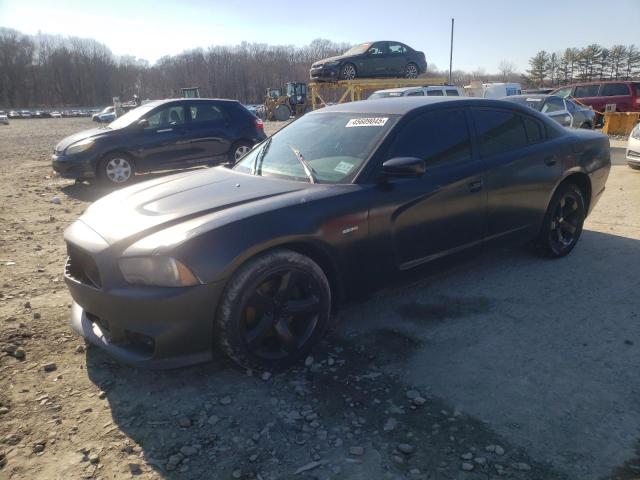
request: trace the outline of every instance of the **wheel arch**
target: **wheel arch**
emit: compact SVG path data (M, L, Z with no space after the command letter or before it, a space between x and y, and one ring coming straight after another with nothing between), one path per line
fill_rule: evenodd
M134 172L138 172L136 162L137 164L137 158L129 152L127 150L119 148L115 148L107 151L98 156L95 167L97 175L99 173L98 169L99 169L106 157L110 156L108 155L118 154L122 155L132 162L134 168Z
M588 214L590 208L592 191L591 181L588 175L581 171L573 171L564 177L558 184L552 193L550 200L555 193L562 185L570 183L575 184L580 189L583 194L585 205L585 210Z

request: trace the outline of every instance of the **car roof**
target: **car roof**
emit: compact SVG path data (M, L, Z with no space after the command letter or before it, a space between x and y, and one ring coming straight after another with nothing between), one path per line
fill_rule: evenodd
M456 85L426 85L422 86L398 87L393 88L378 90L373 93L382 93L397 92L416 91L424 89L446 89L444 88L453 89L457 89Z
M478 106L505 106L504 102L477 98L461 97L448 97L406 96L404 97L398 97L391 100L387 98L377 99L370 99L362 101L344 103L323 108L309 113L314 114L328 112L361 113L391 114L404 115L414 110L437 105L449 102L457 102L460 106L471 104ZM514 108L516 104L509 103L507 108Z

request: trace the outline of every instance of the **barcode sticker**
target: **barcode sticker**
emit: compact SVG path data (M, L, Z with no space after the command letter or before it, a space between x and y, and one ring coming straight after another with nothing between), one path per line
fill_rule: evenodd
M362 127L375 126L379 127L385 125L389 117L371 117L369 118L358 118L350 119L346 125L347 128L354 127Z

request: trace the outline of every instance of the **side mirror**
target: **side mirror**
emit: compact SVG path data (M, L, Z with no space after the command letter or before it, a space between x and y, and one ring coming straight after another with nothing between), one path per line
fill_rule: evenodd
M397 157L385 161L382 166L383 175L390 177L398 177L402 178L419 177L423 175L426 168L425 161L416 157Z
M138 121L137 125L141 128L147 128L149 127L149 123L147 119L142 119Z

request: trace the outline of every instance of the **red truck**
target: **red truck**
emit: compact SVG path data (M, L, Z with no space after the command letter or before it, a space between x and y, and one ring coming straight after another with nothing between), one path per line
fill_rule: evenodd
M555 90L550 94L562 97L573 97L583 104L590 106L596 111L601 112L607 111L628 112L636 112L640 111L640 81L598 81L596 82L574 83Z

